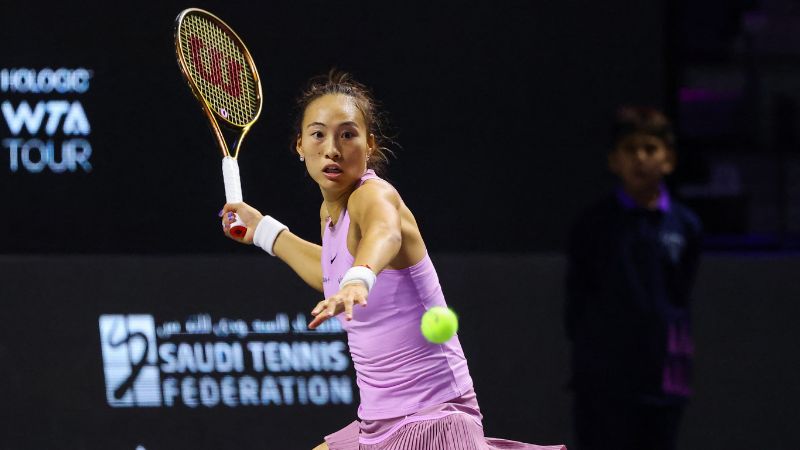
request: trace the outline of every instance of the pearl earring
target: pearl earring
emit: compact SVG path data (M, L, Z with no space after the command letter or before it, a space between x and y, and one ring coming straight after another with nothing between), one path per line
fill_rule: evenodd
M299 159L301 162L304 161L304 157L302 156L300 156Z

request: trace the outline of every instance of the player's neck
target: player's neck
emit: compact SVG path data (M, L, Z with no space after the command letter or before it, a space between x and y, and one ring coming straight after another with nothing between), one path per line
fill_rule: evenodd
M343 210L346 208L349 197L349 193L345 196L331 196L330 198L324 195L324 203L331 221L331 224L335 224L338 220Z
M322 194L325 206L331 219L331 223L334 224L338 219L342 210L346 209L350 196L358 186L358 184L354 184L342 189L333 190L321 189Z

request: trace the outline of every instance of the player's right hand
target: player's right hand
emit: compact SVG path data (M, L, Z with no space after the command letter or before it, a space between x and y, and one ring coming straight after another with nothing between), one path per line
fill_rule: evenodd
M222 226L224 234L228 237L238 242L248 244L252 244L255 231L263 216L259 211L247 204L243 203L226 203L218 215L222 220ZM236 219L237 214L239 218L246 225L247 229L245 236L241 239L236 238L230 234L230 226Z
M359 304L366 308L367 304L368 289L365 284L360 282L346 284L334 295L318 303L311 313L314 318L308 325L308 329L316 329L320 324L344 311L346 320L352 320L353 316L353 306Z

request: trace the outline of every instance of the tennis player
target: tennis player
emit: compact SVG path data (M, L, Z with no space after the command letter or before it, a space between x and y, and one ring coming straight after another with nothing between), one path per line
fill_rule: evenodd
M248 227L244 239L236 241L256 245L289 265L302 279L327 297L313 308L310 329L336 316L346 331L360 391L359 420L330 435L316 448L333 450L560 449L564 446L547 447L484 437L481 414L466 360L457 336L440 345L426 341L420 331L420 318L429 307L446 305L439 281L414 217L394 187L378 176L389 155L381 129L380 115L369 91L346 73L331 71L327 76L314 78L298 100L295 150L313 180L319 185L323 199L320 211L322 246L303 240L289 231L285 225L244 203L226 204L223 210L223 227L227 236L235 212Z

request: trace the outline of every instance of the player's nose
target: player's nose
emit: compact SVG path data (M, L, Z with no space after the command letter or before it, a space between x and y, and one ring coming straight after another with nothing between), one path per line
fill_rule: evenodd
M324 156L333 159L337 158L341 156L341 152L336 144L335 140L331 139L326 144L324 148Z

